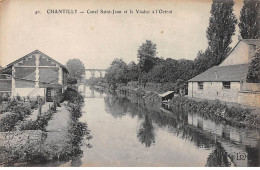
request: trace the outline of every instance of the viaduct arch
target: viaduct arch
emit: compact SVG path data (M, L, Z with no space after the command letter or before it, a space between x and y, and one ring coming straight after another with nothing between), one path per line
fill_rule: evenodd
M104 69L85 69L85 74L86 76L86 72L90 72L91 73L91 77L95 77L95 73L98 72L99 72L100 76L100 77L104 77L106 73L106 70Z

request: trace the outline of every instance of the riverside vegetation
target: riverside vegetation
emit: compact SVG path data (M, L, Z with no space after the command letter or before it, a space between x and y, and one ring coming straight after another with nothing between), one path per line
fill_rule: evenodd
M144 97L153 102L159 102L158 94L167 91L172 90L176 92L185 91L187 92L187 81L190 79L212 67L220 64L227 57L231 50L232 37L235 33L236 23L240 29L240 34L243 39L259 39L259 27L255 26L259 23L260 12L257 7L260 5L260 2L256 0L243 0L244 5L240 12L239 24L233 11L234 0L218 1L220 0L213 0L210 13L209 24L206 32L206 36L208 40L208 46L205 51L198 51L196 58L193 60L179 59L181 60L175 60L173 55L165 59L160 56L158 56L156 44L150 40L146 40L137 50L137 63L133 61L127 64L123 59L117 58L110 65L104 78L89 78L88 83L95 86L95 87L132 94ZM177 98L170 103L184 109L183 104L185 104L185 109L193 110L194 109L199 112L201 110L195 109L203 104L210 115L218 117L219 113L212 108L218 107L227 109L223 112L227 115L221 117L220 119L232 120L240 124L245 124L256 127L259 127L259 115L252 110L238 107L229 107L216 101L214 105L212 101L199 102L184 98ZM260 83L260 71L259 62L260 54L258 50L250 64L246 80L249 83ZM224 12L226 15L222 16Z
M83 97L75 90L68 88L64 93L61 98L61 102L67 103L66 106L68 107L70 114L70 119L68 123L68 128L66 138L62 142L58 143L45 143L43 139L40 145L32 146L28 144L24 146L13 148L11 151L6 148L1 148L0 160L4 166L13 166L14 164L21 165L28 165L33 164L33 165L51 162L58 160L63 161L67 161L71 159L76 155L80 155L82 152L79 146L83 145L82 141L85 137L88 140L92 138L88 129L86 123L83 123L78 120L81 117L82 113L81 109L83 104ZM29 121L19 125L20 130L40 130L44 131L46 126L51 118L54 113L55 115L55 107L51 107L45 115L39 118L35 121ZM13 128L15 123L11 123L11 127L5 125L10 123L5 123L3 127L4 131L14 130ZM15 112L16 115L24 114L23 110L19 107L19 112ZM29 114L31 109L27 109L25 114ZM88 147L92 146L89 144L84 144ZM15 119L23 119L19 117Z

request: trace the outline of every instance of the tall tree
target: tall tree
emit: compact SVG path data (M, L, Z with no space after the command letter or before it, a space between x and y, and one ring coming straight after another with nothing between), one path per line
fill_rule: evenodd
M210 13L211 13L211 16L209 20L209 26L207 30L207 35L209 48L212 52L212 58L214 62L214 65L219 65L226 57L231 48L229 46L232 41L232 37L235 33L235 26L237 22L237 20L233 12L233 8L234 4L233 0L213 0Z
M240 13L240 22L238 25L240 29L240 33L242 38L245 39L255 39L260 38L260 1L258 0L244 0L244 5Z
M148 40L144 43L139 47L137 57L139 58L139 62L140 66L142 72L146 72L146 73L150 71L153 67L155 63L155 58L157 54L156 48L156 44L152 43L152 41Z
M260 52L258 51L253 59L251 60L247 75L247 82L252 83L260 83Z
M85 74L85 67L83 63L78 59L71 59L67 61L66 66L69 72L69 78L77 78L75 79L79 80L83 74Z
M118 83L127 83L127 79L126 75L127 71L127 66L125 62L121 59L115 58L117 59L114 59L110 66L107 70L105 77L109 85L113 85L114 86Z

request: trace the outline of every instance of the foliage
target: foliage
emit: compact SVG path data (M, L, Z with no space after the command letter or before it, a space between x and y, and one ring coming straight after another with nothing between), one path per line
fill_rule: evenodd
M247 75L247 82L252 83L260 83L260 53L258 52L257 52L254 58L251 60Z
M74 77L69 77L68 80L68 84L77 84L77 79Z
M0 148L1 151L0 156L0 161L5 165L13 166L15 162L16 163L23 163L36 165L59 160L60 161L68 161L77 155L82 154L81 146L85 145L88 147L93 147L89 144L84 143L83 139L90 140L92 137L86 123L80 122L79 123L78 118L82 115L81 111L82 105L82 100L77 100L73 97L74 98L70 98L67 93L65 97L70 101L74 101L68 105L71 109L71 121L69 124L68 133L65 140L58 143L49 143L51 144L41 143L40 145L32 146L28 144L22 146L18 148L8 149L4 148ZM48 121L52 115L53 112L49 110L48 113L43 116L38 118L37 121L29 121L22 125L22 129L31 130L39 129L43 130L43 126L47 125ZM66 92L72 92L75 96L75 90L70 89Z
M194 69L195 73L193 74L197 75L200 74L215 65L215 64L211 58L212 54L212 53L208 47L205 51L206 52L199 51L196 58L195 57L194 63L194 67L197 69Z
M140 66L142 72L148 72L152 69L155 64L155 62L154 58L156 57L157 53L156 48L156 44L149 40L145 40L147 41L144 43L139 47L137 56L139 60Z
M256 39L260 38L260 1L258 0L244 0L244 5L240 12L240 22L238 25L240 29L240 33L243 39Z
M260 119L250 109L244 109L240 107L229 107L224 104L220 103L220 101L210 101L210 102L206 100L202 101L197 101L193 100L183 97L174 97L170 103L170 105L172 108L176 107L192 113L197 113L206 118L210 118L217 122L218 121L223 121L226 123L233 124L239 126L249 126L259 128L260 123Z
M68 60L66 64L66 68L67 68L69 72L69 76L68 78L72 79L77 78L75 79L80 80L81 77L84 73L85 75L85 67L83 63L78 59L72 59Z
M68 101L72 103L83 102L83 97L75 90L71 88L67 88L60 98L61 98L61 102L65 100Z
M17 102L13 101L10 103L12 104L12 108L10 109L11 113L6 115L6 116L1 119L0 124L0 130L1 132L12 131L15 127L18 121L22 121L25 117L31 113L30 106L24 105L18 105Z
M211 13L211 16L209 20L209 26L207 30L207 35L209 48L212 53L212 60L214 61L214 65L218 65L225 59L227 55L230 50L229 46L232 41L232 35L236 34L235 33L235 26L237 22L235 15L233 12L233 8L234 4L233 0L213 0L210 13Z
M105 76L106 80L107 81L109 85L115 85L117 83L126 83L127 81L127 79L125 75L126 75L127 70L127 66L125 62L121 59L116 58L111 64L111 66L109 67Z
M20 123L22 124L19 124L18 128L21 130L40 130L44 131L46 126L47 126L49 121L53 115L54 113L55 112L51 109L49 110L43 115L39 117L34 121L30 120L28 121L24 121Z

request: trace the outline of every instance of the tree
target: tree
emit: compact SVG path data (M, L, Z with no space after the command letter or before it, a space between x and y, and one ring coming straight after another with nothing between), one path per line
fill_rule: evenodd
M156 48L156 44L152 43L152 41L148 40L144 43L139 47L137 56L139 60L140 67L142 72L146 72L146 73L150 71L153 67L155 65L155 61L154 60L157 54Z
M233 8L234 4L233 0L213 0L210 13L211 13L211 16L209 20L209 26L207 30L207 35L209 48L212 52L212 60L214 61L214 65L219 65L226 57L231 48L229 46L232 41L232 37L235 33L235 26L237 22L236 18L233 12Z
M116 58L111 64L107 71L106 75L105 77L109 85L113 85L114 86L118 83L127 83L127 79L126 75L127 71L127 66L125 62L121 59Z
M206 52L199 51L195 60L194 61L194 67L195 67L194 71L194 75L197 75L205 71L215 65L214 64L214 63L212 59L211 58L213 54L212 53L208 47L205 51Z
M260 1L258 0L244 0L244 5L241 11L240 12L240 22L238 25L240 29L240 33L242 38L245 39L255 39L260 38Z
M247 82L252 83L260 83L260 53L258 52L257 52L254 58L251 60L247 75Z
M83 63L78 59L71 59L67 61L66 66L69 72L69 74L68 78L74 79L75 77L78 81L80 79L83 74L85 74L85 67Z
M138 81L139 74L140 70L138 66L135 62L134 62L133 61L127 65L127 71L126 76L128 80L129 81Z

